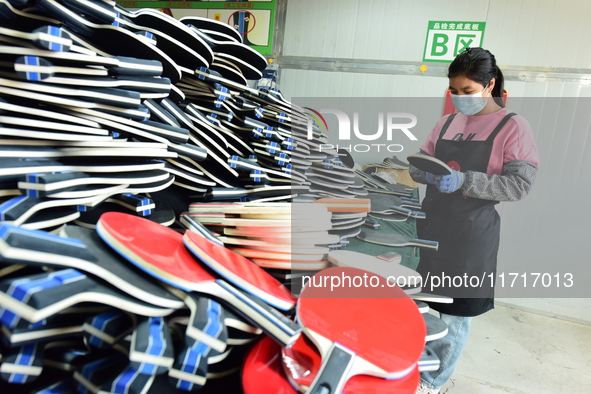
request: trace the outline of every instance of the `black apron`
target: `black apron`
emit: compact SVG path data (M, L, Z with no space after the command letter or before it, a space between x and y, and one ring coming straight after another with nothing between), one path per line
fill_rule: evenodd
M459 191L450 194L439 192L434 185L427 185L427 191L422 206L427 218L423 220L417 220L417 231L420 239L439 241L439 247L437 251L422 249L420 257L420 262L417 269L425 281L428 275L442 281L441 287L431 289L432 278L424 284L423 291L454 297L454 302L450 304L429 303L432 308L442 313L459 316L476 316L494 308L494 279L496 275L497 256L500 234L500 218L494 207L499 201L484 200L465 196ZM507 122L516 113L510 113L504 117L486 141L463 140L460 136L449 141L442 139L456 114L450 115L440 133L435 149L435 156L456 170L464 172L469 170L486 173L491 154L494 139Z

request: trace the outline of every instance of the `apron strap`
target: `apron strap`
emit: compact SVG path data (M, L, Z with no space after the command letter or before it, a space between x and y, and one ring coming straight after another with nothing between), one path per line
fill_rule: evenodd
M487 144L492 144L494 139L510 119L512 117L516 115L516 113L510 113L505 116L493 131L489 136L486 141Z
M454 113L450 114L447 120L443 126L440 133L439 138L440 139L442 139L446 132L449 126L453 120L457 113Z

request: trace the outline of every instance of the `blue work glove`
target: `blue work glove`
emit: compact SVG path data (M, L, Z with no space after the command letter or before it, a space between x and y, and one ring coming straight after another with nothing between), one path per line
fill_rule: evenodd
M428 184L433 184L434 186L437 182L437 180L439 177L431 173L427 172L426 173L426 180Z
M452 193L460 189L463 184L465 177L464 173L454 170L453 169L451 174L438 177L439 179L436 184L438 190L443 193Z

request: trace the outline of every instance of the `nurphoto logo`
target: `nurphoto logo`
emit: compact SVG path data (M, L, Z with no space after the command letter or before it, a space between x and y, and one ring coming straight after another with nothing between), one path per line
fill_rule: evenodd
M319 149L321 152L335 149L344 149L350 152L367 152L371 150L394 152L394 153L403 151L403 145L389 143L403 135L411 141L417 141L416 136L409 130L417 125L417 117L411 113L393 112L377 112L377 131L361 130L360 123L361 116L369 116L368 114L362 115L358 112L353 112L353 119L344 111L336 109L323 109L316 111L306 108L313 113L308 115L307 132L307 137L310 141L314 139L314 131L319 129L319 125L328 125L323 115L330 114L335 116L338 124L338 144L319 144ZM358 141L384 141L388 143L359 144L351 143Z

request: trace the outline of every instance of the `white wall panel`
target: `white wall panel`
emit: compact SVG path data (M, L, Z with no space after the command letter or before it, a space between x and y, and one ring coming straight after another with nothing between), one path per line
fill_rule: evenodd
M409 75L366 74L358 73L332 72L309 70L281 69L280 88L286 98L297 97L440 97L445 94L448 82L447 78ZM509 94L509 100L513 97L591 97L591 85L584 84L553 82L537 82L505 81L505 88Z
M591 34L591 26L588 22L591 14L591 2L584 0L496 0L491 2L483 46L491 50L502 65L519 66L586 68L591 68L591 53L588 49L588 38Z
M428 21L438 19L447 20L485 21L489 0L457 0L453 1L425 0L421 1L405 0L289 0L288 4L283 55L292 56L394 60L421 60L425 42Z
M447 78L438 78L421 76L407 75L368 74L356 73L333 72L306 70L282 69L280 73L280 89L286 98L297 97L442 97L445 93L448 82Z
M500 64L511 66L591 68L591 53L588 49L588 39L591 35L591 24L587 21L591 12L591 2L584 0L451 0L447 1L433 0L415 1L410 0L288 0L283 56L294 56L412 61L421 61L424 47L428 20L452 20L483 21L487 22L483 45L496 55Z

